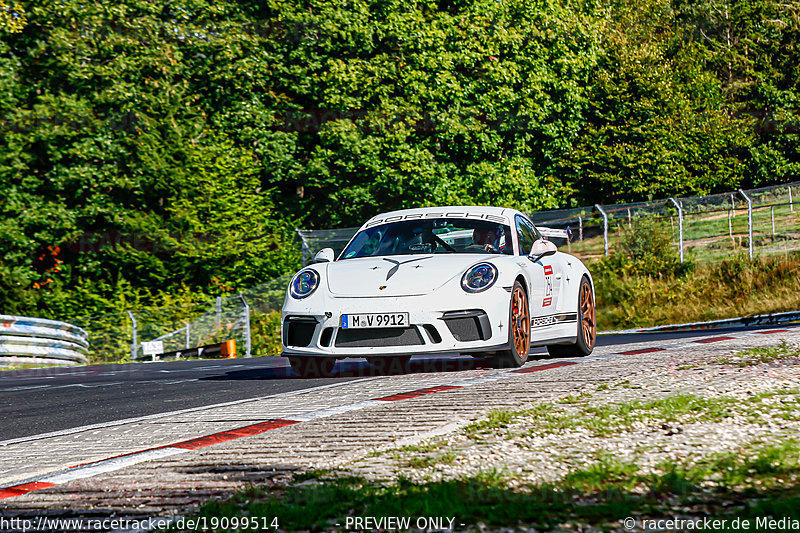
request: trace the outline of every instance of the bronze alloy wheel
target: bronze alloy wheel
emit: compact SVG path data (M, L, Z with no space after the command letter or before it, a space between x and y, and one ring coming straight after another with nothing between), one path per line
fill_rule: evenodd
M595 307L591 287L589 283L582 283L581 287L580 304L583 337L586 347L590 349L594 347L596 336L596 320Z
M512 289L509 305L508 324L508 348L494 353L491 357L493 366L500 368L518 367L523 365L527 360L530 347L530 311L528 305L528 298L522 284L517 279Z
M520 285L516 285L512 295L511 325L513 329L513 341L517 352L521 357L526 357L530 348L530 317L526 294Z
M576 334L575 343L547 345L547 350L551 356L556 357L586 356L592 352L596 341L596 316L594 298L591 282L587 276L583 276L577 292L577 309Z

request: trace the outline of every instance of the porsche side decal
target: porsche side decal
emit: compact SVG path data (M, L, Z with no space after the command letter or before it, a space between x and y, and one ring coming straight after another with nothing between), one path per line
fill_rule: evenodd
M577 321L577 313L562 313L560 314L550 315L532 318L531 323L531 328L537 328L550 326L562 322L572 322Z

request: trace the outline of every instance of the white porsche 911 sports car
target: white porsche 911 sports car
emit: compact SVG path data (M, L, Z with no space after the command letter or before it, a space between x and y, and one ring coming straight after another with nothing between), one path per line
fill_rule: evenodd
M520 366L526 362L531 346L546 346L551 355L588 355L594 347L596 331L593 278L579 259L561 252L541 234L526 215L513 209L490 207L441 207L403 210L379 215L367 220L335 260L333 249L324 249L315 254L314 263L298 272L290 282L282 312L282 355L288 357L294 370L302 375L331 375L336 359L363 357L373 364L386 363L385 357L403 363L416 354L457 353L491 357L498 366Z

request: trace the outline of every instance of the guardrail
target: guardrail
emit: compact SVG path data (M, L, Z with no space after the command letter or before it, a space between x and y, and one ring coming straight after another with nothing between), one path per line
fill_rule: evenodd
M45 363L76 364L89 362L86 356L89 346L87 331L65 322L37 318L0 315L0 363Z
M800 323L800 311L784 312L749 316L703 322L675 324L619 330L598 332L598 335L610 335L689 331L725 328L732 328L758 326L775 326L783 324L791 324Z

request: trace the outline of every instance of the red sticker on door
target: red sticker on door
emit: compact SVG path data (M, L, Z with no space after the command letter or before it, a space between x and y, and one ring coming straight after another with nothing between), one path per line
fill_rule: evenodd
M543 306L547 306L551 305L552 302L552 298L545 298L543 301Z
M546 265L542 268L544 268L544 274L547 275L552 275L553 272L552 267L551 265Z

